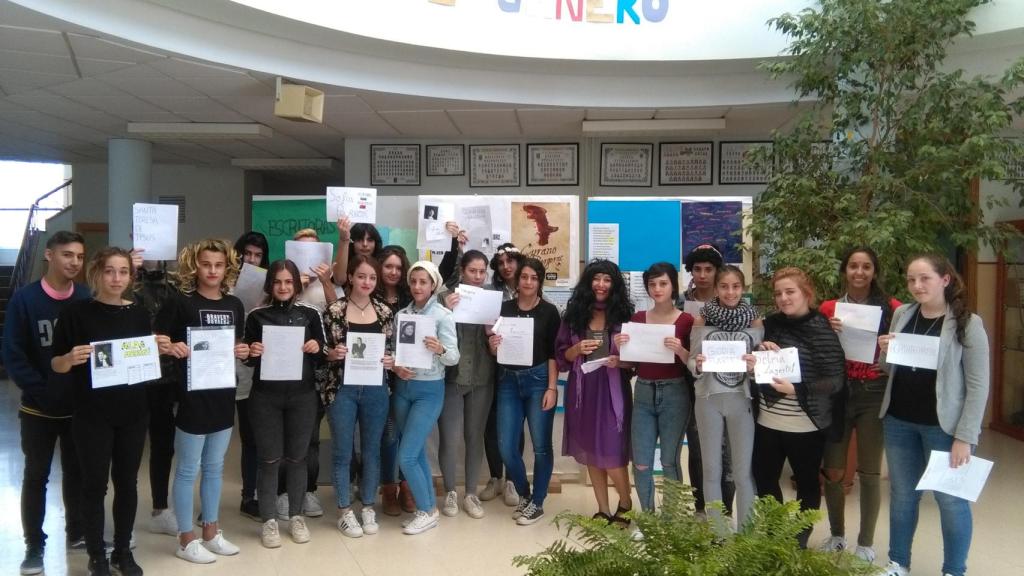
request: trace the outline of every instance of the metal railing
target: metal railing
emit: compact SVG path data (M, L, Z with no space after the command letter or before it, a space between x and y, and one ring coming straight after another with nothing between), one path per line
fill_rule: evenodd
M38 205L53 194L65 189L72 184L72 179L68 179L64 183L36 199L28 210L29 212L21 245L10 281L10 293L24 285L31 270L31 259L36 250L40 232L35 223L35 216L42 211L57 211L62 210L57 208L43 208ZM23 209L10 209L14 210L25 210Z

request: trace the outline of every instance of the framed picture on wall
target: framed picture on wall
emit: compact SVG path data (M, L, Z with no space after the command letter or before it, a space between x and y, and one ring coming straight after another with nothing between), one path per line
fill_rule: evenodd
M528 158L527 169L528 175L527 186L576 186L579 182L578 176L579 164L579 143L567 143L565 144L527 144L527 154Z
M452 145L426 145L426 176L465 176L465 146L460 144Z
M767 148L770 154L773 148L772 142L766 141L751 141L739 142L720 142L719 184L766 184L772 176L772 163L768 162L763 165L757 165L751 162L753 151Z
M652 185L653 143L601 143L601 163L600 186L647 187Z
M470 187L520 187L520 144L497 144L495 145L469 145L469 151L470 171L469 182Z
M659 185L711 185L713 180L713 142L665 142L659 144Z
M370 180L371 186L420 186L420 144L389 145L381 144L371 144L370 149Z

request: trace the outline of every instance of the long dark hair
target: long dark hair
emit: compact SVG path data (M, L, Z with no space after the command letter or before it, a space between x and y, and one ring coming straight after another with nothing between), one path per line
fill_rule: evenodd
M504 243L499 245L495 252L495 256L490 260L490 267L493 272L492 279L492 284L496 289L501 290L505 289L506 283L499 270L501 262L500 256L504 255L505 257L514 259L517 263L515 278L517 279L526 257L523 253L519 251L513 243ZM539 275L543 276L543 272Z
M279 259L269 265L264 285L264 291L267 296L269 302L274 302L273 289L274 280L278 272L282 270L286 270L292 275L294 292L290 302L295 300L303 290L300 273L294 262L288 259Z
M401 265L401 272L397 286L398 301L401 307L403 307L412 301L411 292L408 285L407 275L410 265L405 249L398 245L389 245L383 247L379 253L379 257L374 258L380 263L379 278L377 286L377 291L380 298L386 300L386 291L384 284L382 269L384 264L389 257L394 256L399 258Z
M922 260L926 261L939 276L949 275L950 281L944 290L944 299L952 311L956 322L956 331L957 341L963 345L966 327L972 314L967 307L967 296L965 286L961 277L951 263L945 256L934 253L925 253L914 256L908 262L908 266L915 261Z
M888 332L893 312L891 305L891 299L879 282L881 271L879 261L876 251L867 246L856 246L847 250L842 256L839 268L839 275L842 286L846 289L846 270L850 260L854 254L862 253L868 256L872 263L874 270L874 274L870 284L869 293L867 303L871 305L879 306L883 309L882 321L879 328L879 334L884 334Z
M529 268L537 274L538 278L538 296L542 297L543 293L543 289L544 279L546 271L542 261L538 259L530 257L524 257L520 259L516 271L515 276L517 283L524 268Z
M621 271L616 264L608 260L594 260L587 265L572 293L565 309L564 319L575 333L582 334L586 329L591 319L596 301L592 285L594 279L597 274L606 274L611 277L612 285L608 296L606 308L606 326L619 325L629 320L634 311Z
M355 241L363 239L368 236L374 241L374 249L371 255L379 261L382 261L380 255L383 249L382 238L379 232L373 224L367 223L356 223L351 227L350 234L351 242L349 245L349 256L350 260L356 255L355 248Z
M269 264L269 245L267 239L264 234L256 231L249 231L239 237L234 245L234 249L240 259L243 259L245 251L245 246L251 245L262 249L262 257L260 263L260 268L267 268Z

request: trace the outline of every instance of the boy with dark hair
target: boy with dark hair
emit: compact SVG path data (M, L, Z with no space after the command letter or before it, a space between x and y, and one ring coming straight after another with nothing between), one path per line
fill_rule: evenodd
M66 513L66 531L69 549L85 549L80 512L80 473L71 427L72 405L70 375L55 374L50 365L55 322L61 310L73 301L90 298L90 291L86 286L73 283L84 265L85 247L82 235L60 230L48 239L45 252L47 270L43 278L16 291L8 304L4 328L3 359L5 368L23 393L19 410L22 450L25 457L24 473L21 494L21 514L26 550L25 558L20 567L22 575L38 574L43 571L43 552L47 536L43 531L46 503L46 490L56 442L60 440L63 496Z

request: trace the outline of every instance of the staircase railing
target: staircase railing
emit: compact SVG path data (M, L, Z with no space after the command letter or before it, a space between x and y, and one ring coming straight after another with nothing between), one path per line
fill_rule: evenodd
M72 184L72 178L36 199L28 210L29 212L21 245L10 281L11 293L25 284L31 272L31 258L35 253L40 235L39 229L36 225L35 218L38 212L45 211L60 210L53 208L44 208L39 206L41 202L52 195L66 188Z

